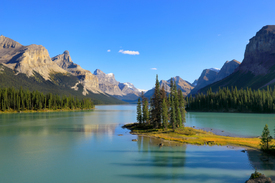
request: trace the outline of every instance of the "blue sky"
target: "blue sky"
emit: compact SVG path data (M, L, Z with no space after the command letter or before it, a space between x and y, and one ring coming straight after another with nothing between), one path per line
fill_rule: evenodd
M2 0L0 7L1 16L0 21L0 34L13 39L24 45L37 44L45 46L48 50L51 58L68 50L74 62L83 68L92 71L99 69L106 73L114 73L117 81L133 83L139 89L150 89L154 86L156 73L160 79L168 79L175 76L179 76L185 80L192 82L199 77L203 69L214 67L221 68L225 61L235 59L242 62L246 44L263 26L275 24L275 1L269 0L252 1L248 0L165 0L122 0L93 0L89 1L77 0L58 1L44 0Z

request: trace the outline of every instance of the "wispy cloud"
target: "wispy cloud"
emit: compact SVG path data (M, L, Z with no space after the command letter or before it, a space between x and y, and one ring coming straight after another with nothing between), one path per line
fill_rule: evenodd
M151 70L157 70L157 68L151 68Z
M119 53L133 55L139 55L140 54L139 51L135 51L125 50L120 49L122 50L119 50Z
M107 52L111 52L110 48L108 51L107 49Z

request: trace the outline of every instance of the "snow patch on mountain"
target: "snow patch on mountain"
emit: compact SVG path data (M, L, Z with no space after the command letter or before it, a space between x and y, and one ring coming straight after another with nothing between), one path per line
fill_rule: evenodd
M113 77L115 75L113 73L112 73L105 74L109 77Z
M218 73L220 70L219 68L211 68L209 69Z

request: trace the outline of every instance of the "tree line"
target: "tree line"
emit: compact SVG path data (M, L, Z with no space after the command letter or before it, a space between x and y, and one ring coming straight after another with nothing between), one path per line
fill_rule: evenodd
M170 93L167 98L167 94L164 89L164 85L160 90L160 85L158 79L158 75L156 78L155 88L153 96L149 101L144 96L142 92L141 99L142 100L138 99L137 110L137 120L140 125L149 126L155 129L163 128L167 129L168 128L173 128L174 131L176 128L184 126L183 124L185 121L185 104L183 95L181 90L178 90L175 82L171 77L170 84Z
M69 96L70 97L63 95L61 98L58 94L54 95L51 93L49 93L45 95L41 92L35 91L30 92L29 90L23 90L22 87L18 90L13 89L15 88L0 88L0 109L1 111L12 110L16 111L33 110L38 110L47 109L51 110L64 109L90 109L94 107L94 105L90 98L89 100L88 98L79 100L77 97Z
M266 90L253 90L250 88L242 89L238 90L237 87L231 87L231 89L227 88L219 88L218 92L213 93L211 87L207 92L207 94L199 93L195 97L191 96L186 98L187 102L187 110L200 111L216 111L229 112L227 111L236 112L243 112L266 113L271 113L275 112L275 88L272 90L268 85Z

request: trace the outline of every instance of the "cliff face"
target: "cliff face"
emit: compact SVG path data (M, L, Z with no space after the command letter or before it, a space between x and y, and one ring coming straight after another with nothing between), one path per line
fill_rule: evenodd
M229 87L233 86L233 87L237 86L239 88L244 88L248 87L254 89L259 89L267 86L268 85L271 87L275 86L275 29L275 25L264 26L260 31L258 31L254 37L252 37L246 47L244 58L242 62L236 70L230 75L225 78L210 85L200 90L203 92L205 92L211 87L213 91L217 91L219 87Z
M65 70L73 75L78 77L79 81L83 86L83 93L85 96L88 92L88 90L93 92L94 93L101 93L101 90L100 90L98 78L89 71L82 68L78 65L74 63L73 62L68 51L64 51L64 53L56 56L52 58L52 61L58 65L61 68ZM79 89L76 87L74 87L75 90Z
M13 40L2 35L0 37L0 49L3 48L17 48L22 46L21 44Z
M244 56L244 59L238 70L243 71L241 72L246 72L250 71L253 75L262 75L266 74L270 71L270 67L272 67L275 63L275 25L266 25L268 26L264 26L261 30L257 32L255 36L251 38L248 44L247 44Z
M66 71L59 67L59 66L52 62L48 52L43 46L39 45L35 45L23 46L20 44L10 39L3 36L0 36L0 63L1 63L10 68L14 70L18 73L23 73L27 75L28 76L33 76L33 73L36 72L40 74L45 80L49 80L50 78L50 74L53 73L66 73Z
M119 82L116 81L115 78L114 74L110 73L111 74L106 74L100 70L98 69L97 68L94 72L94 75L98 78L99 84L99 86L100 90L110 95L123 96L123 93L118 86Z
M223 79L231 74L238 68L241 63L238 61L234 59L231 61L226 61L222 68L221 69L218 73L215 80L213 81L215 82Z
M140 94L140 92L130 83L121 83L117 81L116 81L115 77L113 73L106 74L100 70L98 69L97 68L94 72L94 75L98 77L99 83L99 88L104 92L117 98L121 100L127 101L129 102L137 100Z

